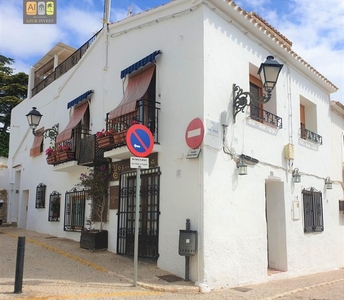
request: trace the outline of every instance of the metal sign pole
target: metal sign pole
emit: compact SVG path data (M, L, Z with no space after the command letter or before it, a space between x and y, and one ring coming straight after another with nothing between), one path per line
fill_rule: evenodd
M138 260L138 252L139 222L139 217L140 197L140 189L141 183L140 172L141 168L140 165L137 169L136 180L136 195L135 216L135 221L134 250L134 284L135 288L137 286Z

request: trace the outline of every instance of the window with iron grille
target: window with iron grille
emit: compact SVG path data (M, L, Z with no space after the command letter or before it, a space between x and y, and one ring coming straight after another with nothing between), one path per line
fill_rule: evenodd
M78 191L75 187L70 192L66 192L65 197L65 202L64 225L64 231L80 231L84 228L85 216L85 207L86 195L85 190Z
M55 222L61 221L60 220L60 206L61 194L56 191L55 191L50 194L49 203L49 212L48 221Z
M323 216L322 193L317 191L313 187L308 190L304 188L302 192L303 196L304 221L304 233L311 232L319 232L324 231Z
M45 208L45 201L46 187L47 186L42 183L40 183L36 188L36 203L35 208Z

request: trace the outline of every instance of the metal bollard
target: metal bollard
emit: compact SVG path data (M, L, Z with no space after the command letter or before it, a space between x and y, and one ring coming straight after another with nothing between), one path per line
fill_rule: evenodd
M17 250L16 270L15 277L15 282L14 293L19 294L17 293L22 293L23 273L24 263L25 243L25 237L18 237Z
M190 260L189 256L185 256L185 281L190 281L189 274L189 260ZM190 221L190 219L186 219L186 230L190 230L191 226Z

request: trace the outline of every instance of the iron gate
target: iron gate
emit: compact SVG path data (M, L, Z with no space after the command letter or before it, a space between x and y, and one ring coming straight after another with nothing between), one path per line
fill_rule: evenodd
M158 259L158 246L159 210L160 168L150 168L152 169L141 170L140 204L139 219L139 236L138 255L143 258ZM120 188L118 218L117 249L117 253L132 256L134 255L135 212L136 198L136 171L121 173L120 180Z

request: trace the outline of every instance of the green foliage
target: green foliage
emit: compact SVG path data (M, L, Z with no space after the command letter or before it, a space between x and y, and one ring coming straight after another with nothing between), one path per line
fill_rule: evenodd
M15 61L0 54L0 140L1 142L0 147L0 151L1 155L8 157L9 137L8 133L10 129L11 115L11 110L23 100L24 100L27 94L27 89L28 75L22 72L15 74L13 74L14 69L10 67Z
M8 157L9 145L9 133L5 132L4 133L0 133L0 156L7 157Z
M100 230L104 229L103 228L103 223L106 222L107 215L108 201L108 194L109 184L111 177L111 173L108 164L101 164L103 165L93 167L86 173L82 173L79 178L80 182L76 185L82 187L83 187L90 198L92 199L91 204L91 214L90 221L100 221Z

